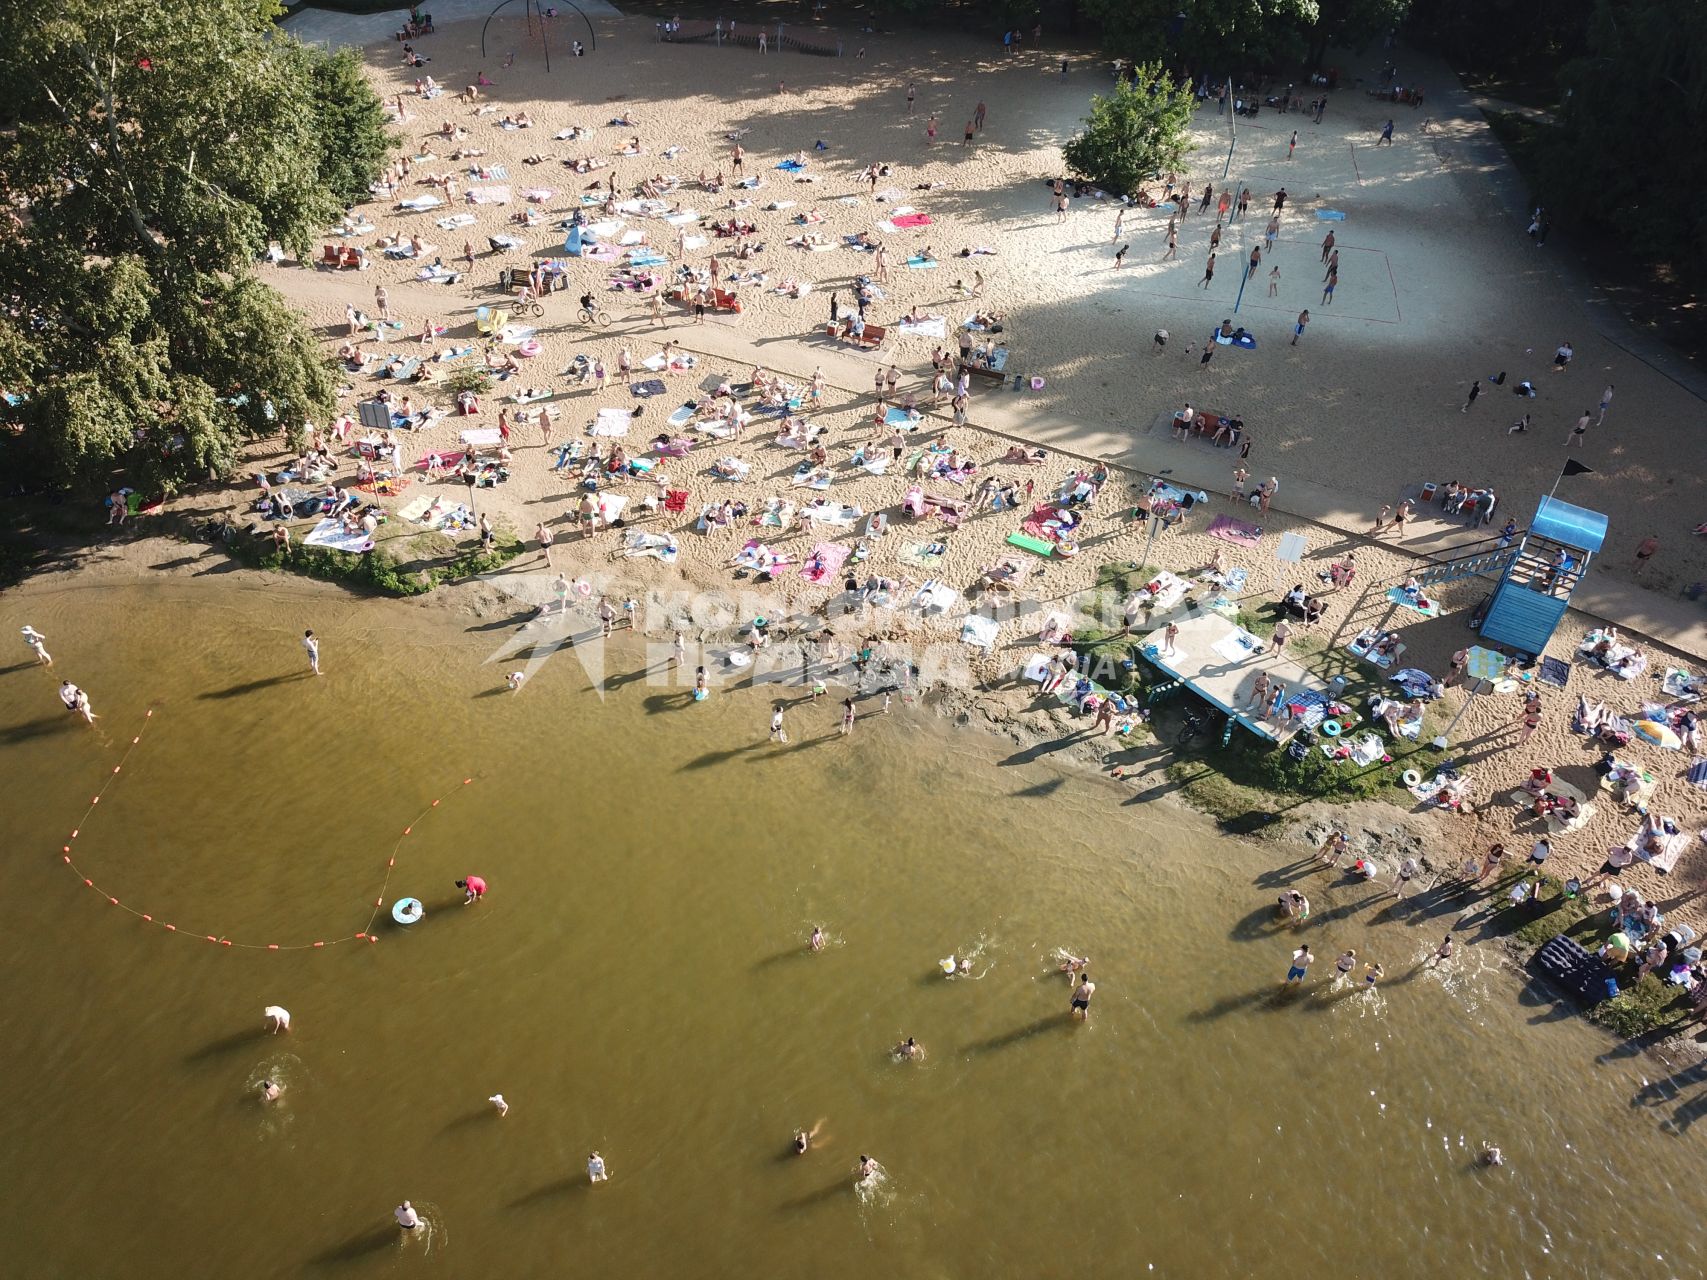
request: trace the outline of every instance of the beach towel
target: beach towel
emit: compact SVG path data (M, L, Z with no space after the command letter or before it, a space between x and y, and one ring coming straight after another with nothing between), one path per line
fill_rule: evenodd
M492 446L499 444L501 440L501 433L495 428L476 428L461 432L458 437L463 445L479 447ZM441 457L451 456L442 454Z
M960 638L963 643L989 650L994 646L999 629L999 624L995 619L978 615L968 615L962 619Z
M897 327L902 334L909 336L924 336L942 338L946 336L946 318L942 316L931 316L919 321L900 321Z
M1675 699L1687 702L1694 702L1700 700L1702 689L1701 682L1685 669L1672 667L1666 670L1662 679L1662 690Z
M1009 544L1042 557L1048 558L1054 555L1055 543L1021 532L1009 533L1005 541Z
M817 523L827 523L834 526L852 528L863 518L865 513L860 507L818 499L799 510L799 514L802 518Z
M374 544L364 530L351 533L344 531L341 521L335 518L328 518L320 521L312 532L303 539L304 545L322 547L359 554L371 550Z
M1419 593L1407 592L1402 586L1388 589L1385 597L1391 602L1431 618L1439 616L1440 610L1439 602Z
M506 186L493 186L484 188L470 187L466 193L466 200L472 204L508 204L511 198L510 188Z
M928 259L918 255L908 257L906 265L912 269L934 269L939 265L936 259Z
M551 200L556 194L554 189L548 188L529 188L522 191L523 200L535 203L541 203Z
M1236 629L1218 639L1211 647L1213 652L1231 664L1237 664L1263 651L1263 645L1260 639L1242 629Z
M1388 677L1389 681L1398 685L1406 698L1420 698L1426 701L1435 698L1435 680L1427 673L1417 668L1405 668Z
M898 211L888 220L897 228L913 228L926 226L932 224L932 219L930 215L914 212L902 213Z
M620 518L629 500L627 496L606 492L598 495L598 515L607 524L613 523Z
M776 169L793 173L803 171L806 167L805 163L792 158L782 161L774 166Z
M1179 505L1184 505L1188 492L1172 484L1158 481L1151 487L1150 494L1152 498L1160 497ZM1207 503L1208 499L1206 492L1199 491L1188 494L1195 503Z
M407 504L400 508L397 514L400 519L411 522L419 522L431 508L435 500L432 495L424 494L412 500Z
M1316 215L1319 220L1336 221L1344 222L1346 215L1341 211L1324 209L1316 211Z
M590 432L593 436L614 437L626 436L632 422L631 414L627 410L619 408L603 408L598 411Z
M959 599L960 593L955 589L933 578L925 581L915 593L912 602L913 606L923 612L943 613Z
M658 559L665 564L673 564L677 558L679 550L675 538L669 535L655 535L636 530L625 531L623 542L623 555L627 558L649 557Z
M1707 790L1707 759L1697 758L1690 767L1685 776L1690 784L1698 789Z
M1230 336L1224 336L1217 328L1210 336L1216 344L1224 346L1232 346L1247 350L1255 350L1257 345L1254 336L1245 332L1238 332Z
M1370 652L1371 646L1379 640L1382 634L1377 628L1369 628L1362 632L1349 643L1347 648L1353 655L1370 662L1382 669L1392 666L1394 660L1392 656L1375 656Z
M471 168L467 171L469 177L484 180L490 179L502 181L509 178L507 166L499 164L500 165L482 166Z
M1210 570L1201 575L1204 582L1230 592L1241 592L1248 579L1248 571L1241 567L1221 572Z
M664 215L663 220L670 225L680 228L696 224L700 218L696 211L690 209L674 214Z
M616 238L619 244L626 247L640 245L645 241L645 232L637 229L629 229L621 232Z
M916 411L910 412L904 409L892 407L886 410L884 420L886 426L898 427L904 430L913 429L922 419Z
M748 476L752 466L743 460L731 456L718 459L713 468L713 473L720 479L733 482L744 481Z
M748 541L735 558L735 567L750 570L766 571L791 563L791 558L785 554L775 552L754 538Z
M665 385L663 381L658 379L649 379L632 383L630 387L631 393L637 398L647 398L665 393Z
M477 216L469 213L459 213L448 217L439 219L435 223L440 229L451 230L474 224L477 220Z
M919 542L905 545L898 554L898 558L902 563L925 570L931 571L941 564L946 554L946 545L941 542Z
M398 209L409 211L422 211L436 207L442 204L440 197L428 193L399 202Z
M1214 537L1242 546L1257 546L1263 533L1261 528L1246 521L1223 514L1215 517L1207 527L1207 532Z
M522 325L505 325L497 334L498 340L504 343L514 345L537 339L537 327Z
M810 582L821 583L833 580L847 560L852 549L840 544L822 542L815 545L808 559L801 567L800 574Z
M1552 657L1542 657L1538 678L1541 682L1561 689L1565 688L1568 680L1571 664Z
M667 258L653 250L647 249L642 251L635 251L630 253L629 258L630 265L636 267L645 267L662 265L667 262Z

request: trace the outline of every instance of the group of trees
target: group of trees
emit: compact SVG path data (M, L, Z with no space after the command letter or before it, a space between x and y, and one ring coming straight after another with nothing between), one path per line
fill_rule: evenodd
M136 487L159 487L230 470L245 440L292 431L333 407L336 382L307 325L251 269L272 240L301 255L347 203L364 198L390 147L381 109L355 54L312 50L274 30L272 0L60 0L0 7L0 113L10 117L0 140L0 299L0 469L44 484L102 480L119 464Z
M1081 0L1080 9L1097 27L1105 48L1138 61L1158 59L1173 67L1213 76L1249 75L1261 70L1322 65L1330 48L1358 47L1400 25L1412 0Z

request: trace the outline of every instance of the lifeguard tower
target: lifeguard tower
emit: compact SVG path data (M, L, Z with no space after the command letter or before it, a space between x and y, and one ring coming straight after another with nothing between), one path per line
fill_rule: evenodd
M1593 554L1601 550L1608 525L1607 516L1551 497L1543 497L1533 521L1504 570L1481 628L1482 639L1533 656L1540 656L1569 604L1570 596L1586 571Z

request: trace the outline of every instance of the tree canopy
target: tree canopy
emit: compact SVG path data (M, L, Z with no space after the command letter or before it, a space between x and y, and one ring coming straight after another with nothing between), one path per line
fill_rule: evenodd
M139 488L229 469L244 439L300 431L304 420L331 410L336 381L303 321L251 272L273 239L299 254L374 177L389 145L381 108L352 54L326 55L276 32L272 0L61 0L53 5L0 8L0 90L17 126L0 140L0 186L14 224L0 238L0 383L3 457L13 472L55 481L91 478L127 463Z
M1138 59L1158 59L1211 77L1292 63L1320 64L1331 45L1355 47L1396 26L1405 16L1411 0L1081 0L1084 13L1099 25L1104 45L1114 53Z
M1130 79L1123 78L1109 95L1094 95L1084 131L1063 147L1063 155L1070 171L1115 194L1134 194L1146 179L1159 172L1181 169L1191 146L1187 136L1196 103L1189 86L1174 81L1157 62L1138 64Z

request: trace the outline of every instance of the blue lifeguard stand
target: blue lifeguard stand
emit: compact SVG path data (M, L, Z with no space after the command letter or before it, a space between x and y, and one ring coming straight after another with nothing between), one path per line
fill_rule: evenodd
M1483 640L1539 657L1569 605L1569 599L1595 553L1601 549L1608 526L1607 516L1548 496L1542 498L1535 516L1500 580L1480 632Z

